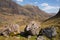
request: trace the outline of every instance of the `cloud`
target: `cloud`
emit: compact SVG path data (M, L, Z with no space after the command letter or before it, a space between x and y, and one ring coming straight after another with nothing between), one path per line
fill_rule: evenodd
M52 6L47 3L43 3L39 5L42 7L41 9L49 13L57 13L60 7L58 6Z
M48 4L46 3L42 3L41 6L48 6Z
M50 10L55 9L59 9L59 7L57 6L52 6L46 3L42 3L41 6L43 6L43 10Z
M23 0L17 0L15 1L22 2L23 2Z

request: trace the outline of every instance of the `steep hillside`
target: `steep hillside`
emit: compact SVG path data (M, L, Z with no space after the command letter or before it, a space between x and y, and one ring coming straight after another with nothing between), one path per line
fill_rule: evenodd
M48 19L43 22L42 23L43 26L55 25L56 25L60 26L60 9L59 12L54 16Z
M58 17L60 17L60 8L59 11L56 15Z

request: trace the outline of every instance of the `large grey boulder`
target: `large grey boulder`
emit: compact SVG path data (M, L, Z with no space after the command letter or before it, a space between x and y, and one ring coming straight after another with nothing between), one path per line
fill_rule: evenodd
M40 32L41 34L46 36L50 38L55 37L57 35L57 31L56 27L51 26L53 27L48 27L44 29L43 28Z
M26 26L25 31L26 32L32 35L38 35L39 33L39 27L37 23L33 21L28 25Z

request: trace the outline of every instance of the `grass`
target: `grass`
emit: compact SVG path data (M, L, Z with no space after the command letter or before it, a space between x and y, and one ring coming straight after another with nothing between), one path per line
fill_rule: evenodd
M0 27L7 25L10 23L16 24L15 23L20 25L20 31L24 31L24 29L29 22L30 21L32 20L27 17L22 15L14 15L8 16L10 15L4 15L0 14L0 19L1 17L0 23ZM52 19L51 19L47 21L40 24L40 23L41 22L37 23L41 25L40 28L44 28L48 27L52 25L59 28L57 31L58 31L58 35L54 38L52 39L55 40L59 40L60 38L60 30L59 32L60 28L60 18L54 18ZM7 38L3 36L0 36L0 40L28 40L28 38L23 37L19 35L17 36L12 36L14 37L11 36ZM36 36L32 36L29 40L36 40L37 37ZM46 40L49 40L47 37ZM37 18L37 20L38 20L38 19ZM35 21L36 21L36 20L35 19Z
M36 40L37 37L35 36L33 36L30 38L29 39L24 37L20 36L20 40Z
M10 36L12 37L8 37L0 36L0 40L20 40L20 38L15 36L14 37Z

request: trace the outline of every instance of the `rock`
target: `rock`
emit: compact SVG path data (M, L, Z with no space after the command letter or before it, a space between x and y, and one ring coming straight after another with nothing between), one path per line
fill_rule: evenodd
M21 33L20 32L19 25L17 24L10 24L12 25L8 25L10 26L8 27L11 32L15 34Z
M7 29L2 32L3 36L8 37L10 33L9 29Z
M45 40L47 39L43 36L39 36L38 35L37 40Z
M10 31L7 27L6 25L4 28L3 26L0 30L0 35L2 35L8 37L8 34L10 34Z
M47 36L47 37L51 38L57 35L57 32L56 27L47 27L49 28L42 29L40 33L43 35Z
M26 26L25 31L26 32L31 34L32 35L38 35L39 33L39 27L37 23L35 22L31 22L30 24Z
M0 29L0 35L6 36L6 37L12 34L15 35L20 33L19 25L17 24L10 24L10 25L3 27Z
M32 39L31 38L31 35L29 35L28 38L28 40Z

